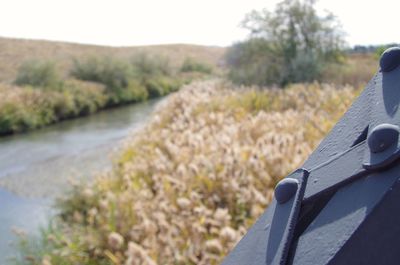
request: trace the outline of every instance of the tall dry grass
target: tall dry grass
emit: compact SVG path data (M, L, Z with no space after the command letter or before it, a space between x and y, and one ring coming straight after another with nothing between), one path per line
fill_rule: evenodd
M329 66L324 70L322 78L323 82L333 83L337 85L351 85L355 87L361 87L368 83L371 78L376 72L378 68L378 59L376 54L372 53L364 53L362 54L350 54L345 57L343 64L333 64Z
M76 185L75 191L60 202L59 207L61 212L55 228L47 233L40 251L26 252L33 264L124 264L128 265L145 264L219 264L226 255L271 201L275 184L284 176L301 165L306 158L354 99L359 92L351 87L335 88L329 85L295 85L285 90L274 90L260 91L254 88L233 88L228 84L220 81L197 82L170 96L157 110L146 127L128 139L110 174L99 176L92 185Z

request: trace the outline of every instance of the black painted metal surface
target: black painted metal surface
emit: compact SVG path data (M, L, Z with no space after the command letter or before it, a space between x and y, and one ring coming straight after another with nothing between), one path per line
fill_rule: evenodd
M400 126L400 66L400 48L395 47L387 50L381 57L380 70L369 83L363 92L301 168L297 170L279 183L275 190L275 197L270 206L225 259L222 265L314 265L363 264L395 265L400 264L400 144L399 140Z

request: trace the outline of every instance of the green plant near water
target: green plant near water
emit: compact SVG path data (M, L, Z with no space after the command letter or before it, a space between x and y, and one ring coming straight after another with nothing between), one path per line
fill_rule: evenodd
M147 54L140 54L135 56L129 61L125 61L114 59L107 57L100 58L92 57L82 60L75 60L71 73L72 76L78 79L100 83L106 85L106 90L109 96L109 104L112 105L129 102L142 100L148 97L152 98L165 95L178 89L181 83L173 72L166 58L157 56L151 56Z
M212 67L209 65L208 64L197 61L194 59L189 57L187 58L186 58L181 67L181 72L198 72L207 74L211 74L213 71Z
M133 74L135 78L141 81L145 81L154 77L161 76L171 76L174 72L170 65L169 59L165 57L146 54L147 53L141 53L136 55L131 58L131 64L133 69Z
M61 90L44 90L30 86L18 87L2 84L0 86L0 135L26 131L26 130L39 128L52 123L69 118L90 114L105 106L107 98L104 94L104 88L102 85L74 80L65 80Z
M104 84L109 92L112 92L117 89L126 88L131 77L131 74L129 66L126 62L121 61L111 57L90 57L83 60L75 59L70 73L74 78L86 81L90 81Z

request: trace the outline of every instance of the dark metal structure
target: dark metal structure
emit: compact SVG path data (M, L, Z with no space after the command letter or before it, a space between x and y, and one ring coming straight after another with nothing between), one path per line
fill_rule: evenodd
M276 186L274 199L269 207L232 251L224 260L223 265L343 265L364 265L368 264L385 265L400 265L400 144L399 140L400 124L400 48L390 48L384 52L380 60L380 70L372 79L359 97L301 168L289 175Z

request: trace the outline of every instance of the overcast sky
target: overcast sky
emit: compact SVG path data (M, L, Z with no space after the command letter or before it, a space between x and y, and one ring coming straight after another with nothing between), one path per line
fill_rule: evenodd
M83 43L120 46L178 43L187 43L209 45L227 46L246 37L248 32L237 26L245 14L254 9L258 10L264 7L272 9L278 1L274 0L264 1L256 0L133 0L0 0L0 36L9 37L55 40ZM337 15L347 33L346 39L350 45L361 44L380 44L392 42L400 42L400 33L398 19L400 15L400 0L390 0L369 1L356 0L320 0L317 5L319 10L327 9Z

